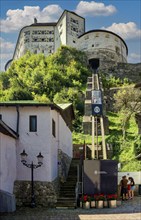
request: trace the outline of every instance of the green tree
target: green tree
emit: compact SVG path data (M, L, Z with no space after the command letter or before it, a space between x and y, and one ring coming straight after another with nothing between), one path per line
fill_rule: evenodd
M114 97L115 99L115 109L120 112L121 124L123 135L123 139L125 139L126 135L126 131L129 126L129 121L132 115L136 115L134 114L141 112L141 91L140 89L136 89L132 87L127 87L129 88L122 89L117 92Z
M0 75L0 86L2 87L2 91L0 93L0 99L4 101L13 100L36 100L40 101L62 103L68 102L72 102L74 106L76 114L83 115L83 93L81 92L86 85L87 77L91 74L87 66L87 59L86 54L71 47L63 46L57 50L57 52L47 57L42 54L32 54L28 52L22 57L19 59L14 61L8 70ZM77 122L75 126L77 128Z

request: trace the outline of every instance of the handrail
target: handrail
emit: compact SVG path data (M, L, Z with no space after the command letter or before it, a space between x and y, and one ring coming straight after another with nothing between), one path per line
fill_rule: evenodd
M78 164L77 166L77 180L75 188L75 193L76 199L75 197L76 201L76 203L77 205L77 201L80 193L81 195L83 193L82 190L83 189L82 184L84 183L80 182L80 169Z
M75 191L76 199L75 197L76 201L76 205L77 204L77 200L78 200L80 193L82 196L82 184L84 183L80 182L77 182L76 184Z

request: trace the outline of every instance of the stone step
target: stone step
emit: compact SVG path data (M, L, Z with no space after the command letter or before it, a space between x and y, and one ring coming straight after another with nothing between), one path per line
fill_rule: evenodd
M61 187L60 192L74 192L75 191L75 187L71 188L67 189L69 188L62 188Z
M60 193L65 193L63 194L68 193L74 193L75 192L75 188L68 190L70 189L66 190L68 189L63 189L63 187L60 191Z
M64 196L66 198L71 197L71 198L75 197L75 192L63 192L65 193L61 192L60 192L59 196L61 197Z
M76 208L75 193L75 188L77 180L77 164L79 164L79 159L72 159L71 165L69 170L68 175L66 182L65 181L62 185L61 183L59 197L57 200L56 208Z
M67 197L71 198L74 198L75 197L75 193L66 193L68 194L65 193L63 194L59 194L60 198L62 196L64 196L64 198L69 198Z
M57 203L56 205L56 209L75 209L76 207L76 203L71 203L67 204L61 203Z
M73 169L70 169L68 173L68 175L72 175L70 174L75 175L77 174L77 168Z
M64 187L66 188L61 187L60 190L61 191L67 192L67 191L71 192L69 191L74 191L75 189L75 187Z
M61 185L60 190L71 190L75 189L76 185L76 184L72 185L68 185L62 186Z
M69 170L68 175L73 175L73 176L77 174L77 169L76 167L73 171L73 169Z
M64 187L61 187L60 190L65 191L74 191L75 187L76 186L72 187L66 187L68 186Z
M69 179L71 180L65 180L67 181L63 183L63 186L68 185L68 184L71 185L75 184L77 181L78 180L73 180Z
M61 197L59 197L57 201L64 201L65 200L67 202L74 202L75 201L75 197L67 197L67 199L64 195Z
M67 178L66 182L62 183L62 184L71 183L71 184L77 182L77 178L75 179Z
M61 185L63 186L61 187L68 186L66 185L70 186L75 185L77 181L67 181Z
M59 201L56 203L56 207L75 207L76 206L76 202L74 200L73 202L67 201L69 202L63 201Z
M63 184L63 186L62 184L60 188L65 188L69 187L70 188L74 188L76 186L76 182L72 183L67 182Z
M73 176L68 176L66 181L77 181L77 178Z
M76 202L74 196L73 198L71 197L67 198L63 197L58 199L56 204L56 208L58 207L62 208L60 207L76 207Z

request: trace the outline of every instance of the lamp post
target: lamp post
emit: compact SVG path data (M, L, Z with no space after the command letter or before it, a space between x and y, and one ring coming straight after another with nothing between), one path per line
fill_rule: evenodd
M35 206L35 201L34 186L34 179L33 170L41 166L42 166L43 162L43 156L41 155L41 151L37 157L38 161L38 164L37 165L33 163L33 160L31 164L27 163L27 157L28 155L25 151L24 149L23 152L19 155L21 155L21 161L23 165L29 168L31 168L31 207L34 208Z

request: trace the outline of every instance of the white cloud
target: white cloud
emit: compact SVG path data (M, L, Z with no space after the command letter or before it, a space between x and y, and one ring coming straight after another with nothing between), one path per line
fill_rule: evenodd
M113 23L111 26L107 27L102 27L102 29L108 30L118 34L118 35L122 37L122 38L127 40L128 39L138 38L141 37L141 31L134 22L129 22L127 23Z
M0 37L0 44L1 52L4 51L6 51L13 50L15 46L15 44L10 42L6 42L3 38Z
M141 63L141 54L132 53L130 54L129 54L128 58L128 62L131 63Z
M13 53L2 53L1 55L1 59L4 60L9 60L13 57Z
M93 16L91 17L98 16L108 16L114 14L116 12L116 8L112 5L108 5L107 7L104 3L100 3L93 1L89 2L85 1L80 1L76 8L75 12L82 16Z
M1 58L0 67L1 71L5 70L4 69L4 67L8 60L9 60L13 57L14 47L15 49L15 44L10 42L5 41L4 39L0 37L0 52L1 50L0 57Z
M37 18L38 22L53 22L57 21L59 17L63 11L61 7L58 5L50 5L41 10L39 6L24 6L24 10L20 9L13 10L9 9L6 14L6 19L2 19L1 22L1 31L7 33L19 30L20 29L25 26L32 24L35 16Z

